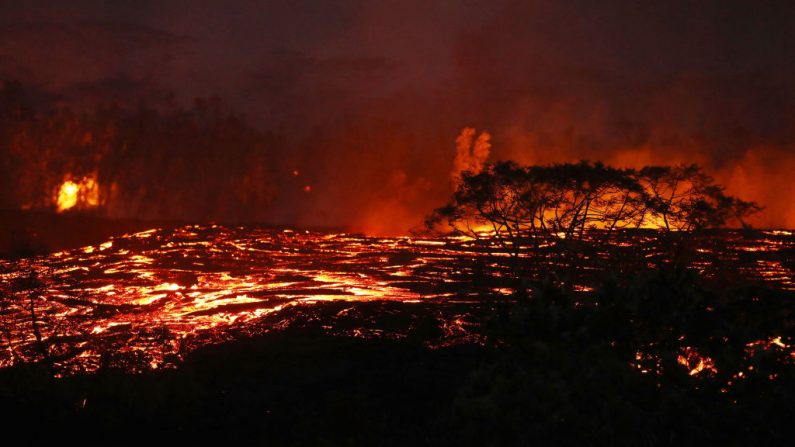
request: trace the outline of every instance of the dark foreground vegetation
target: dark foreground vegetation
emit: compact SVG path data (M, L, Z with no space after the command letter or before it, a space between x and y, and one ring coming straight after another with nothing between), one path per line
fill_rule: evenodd
M238 440L264 445L684 445L785 445L793 434L795 380L791 350L782 345L792 343L793 303L791 294L752 287L724 291L704 286L692 272L674 269L647 273L628 281L608 281L593 293L579 295L541 282L530 300L495 301L481 328L486 344L464 344L430 349L427 343L440 335L431 305L427 319L402 340L366 339L333 336L323 331L321 320L307 321L285 331L202 349L190 354L181 368L134 375L112 369L54 380L45 366L27 364L0 371L0 403L4 425L32 440L68 440L121 443L155 442L173 438L183 441ZM707 367L690 374L699 365L693 354L708 360ZM326 309L330 317L340 310L333 302Z

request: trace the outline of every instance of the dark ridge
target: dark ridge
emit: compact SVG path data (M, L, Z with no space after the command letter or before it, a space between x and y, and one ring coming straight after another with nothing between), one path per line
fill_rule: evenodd
M174 223L154 222L130 219L122 220L114 220L88 214L74 213L56 214L38 211L0 210L0 259L17 259L46 254L62 250L71 249L103 242L113 236L140 231L165 225L173 227Z

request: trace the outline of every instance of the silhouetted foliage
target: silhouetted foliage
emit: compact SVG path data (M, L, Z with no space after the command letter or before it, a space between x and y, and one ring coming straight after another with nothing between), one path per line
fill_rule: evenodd
M654 220L655 226L668 230L690 231L708 228L718 228L734 222L746 227L745 218L761 210L756 203L744 201L736 197L726 195L723 188L719 185L697 165L681 165L679 166L647 166L634 174L648 196L647 213Z
M448 204L436 210L426 219L426 227L496 242L495 250L509 253L514 258L533 256L533 262L539 262L542 250L551 246L554 252L566 259L581 253L587 248L593 250L610 241L615 233L622 230L652 228L669 232L687 233L708 228L717 228L735 223L744 224L744 219L760 210L758 205L729 195L697 166L652 166L639 170L613 168L602 164L583 161L579 163L556 164L545 166L521 166L511 162L502 162L488 166L481 173L464 172L456 190Z
M427 226L432 227L444 222L457 233L479 237L485 231L491 231L498 237L543 236L559 240L583 238L590 229L610 231L627 228L652 228L687 231L722 227L735 222L743 223L745 218L759 211L759 206L725 194L723 188L697 166L651 166L638 170L613 168L602 164L583 161L576 164L567 163L544 166L520 166L511 162L501 162L487 167L479 173L464 172L450 202L427 218Z
M56 374L54 364L56 360L54 355L62 320L55 321L42 315L40 308L44 286L35 271L31 271L28 275L17 277L7 285L0 288L0 313L3 317L0 321L2 332L6 339L6 345L14 362L22 361L26 358L43 362L52 374ZM26 318L29 335L25 333L25 338L32 336L35 341L31 346L33 352L20 353L14 344L11 330L12 326L6 319L6 315L21 315ZM21 312L10 312L15 308Z

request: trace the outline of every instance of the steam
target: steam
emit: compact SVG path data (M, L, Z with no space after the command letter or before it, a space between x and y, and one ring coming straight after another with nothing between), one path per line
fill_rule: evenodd
M461 173L466 171L474 173L481 172L490 153L491 145L491 135L486 131L482 131L476 138L477 132L475 128L469 127L464 127L456 139L456 155L454 161L454 167L451 176L451 181L455 184L459 183Z

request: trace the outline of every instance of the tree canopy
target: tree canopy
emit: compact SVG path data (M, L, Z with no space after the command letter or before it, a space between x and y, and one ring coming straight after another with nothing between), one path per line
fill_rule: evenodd
M641 169L614 168L600 163L578 162L540 166L522 166L512 162L501 162L487 166L481 172L463 172L456 190L447 204L435 210L426 220L426 227L433 228L446 227L455 233L480 238L486 233L515 244L522 238L548 238L555 240L581 239L594 230L606 232L622 229L652 228L667 231L693 231L708 228L717 228L738 224L745 226L745 219L761 210L757 204L730 195L697 165L663 166L648 166Z

